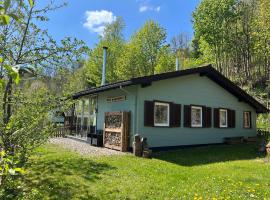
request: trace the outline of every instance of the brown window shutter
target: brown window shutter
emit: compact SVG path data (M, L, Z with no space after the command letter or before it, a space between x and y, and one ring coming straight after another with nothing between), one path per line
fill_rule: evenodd
M206 120L207 115L206 117L207 113L207 107L203 106L202 107L202 127L206 127L206 123L207 119Z
M212 109L209 107L203 107L203 127L209 128L210 126L211 128L212 120Z
M189 105L184 105L184 127L191 127L191 106Z
M152 101L145 101L144 106L144 125L147 126L154 126L154 102Z
M181 104L178 104L170 103L170 127L180 127L181 119Z
M250 128L252 128L252 121L251 112L249 112L250 114L249 113L250 119Z
M235 128L235 110L228 110L230 109L227 110L228 114L228 127L231 128Z
M219 128L220 127L219 120L219 109L218 108L214 108L214 126L215 128Z

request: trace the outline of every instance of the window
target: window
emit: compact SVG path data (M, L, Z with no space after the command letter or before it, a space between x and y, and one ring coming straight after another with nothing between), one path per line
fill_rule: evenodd
M169 103L167 103L155 102L154 107L154 126L169 126L169 107L170 107Z
M191 109L191 127L202 127L202 107L194 106L192 106Z
M247 111L245 111L244 114L244 128L251 128L251 113Z
M225 128L228 127L228 116L227 118L228 114L228 113L226 109L219 109L219 117L220 115L219 122L221 124L219 124L221 128Z

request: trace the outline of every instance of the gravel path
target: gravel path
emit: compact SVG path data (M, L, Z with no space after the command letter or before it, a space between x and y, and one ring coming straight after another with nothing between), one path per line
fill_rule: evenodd
M73 139L67 138L52 138L54 139L50 139L50 143L62 146L62 147L67 149L73 151L77 152L83 155L96 156L104 156L119 155L123 155L127 154L119 151L118 151L100 147L91 146L90 144L83 142L78 141Z

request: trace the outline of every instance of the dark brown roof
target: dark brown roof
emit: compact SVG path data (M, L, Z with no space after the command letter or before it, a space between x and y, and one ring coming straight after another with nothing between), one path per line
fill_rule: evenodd
M146 86L151 84L151 82L156 81L188 75L194 74L198 74L201 76L206 76L218 84L232 94L237 97L239 101L245 102L255 108L257 113L266 113L269 111L266 107L251 96L231 81L216 70L210 65L194 68L183 70L164 73L147 76L140 77L129 79L131 80L121 81L117 82L94 88L91 88L74 94L72 99L76 99L82 96L93 94L109 90L127 86L141 84L142 86Z

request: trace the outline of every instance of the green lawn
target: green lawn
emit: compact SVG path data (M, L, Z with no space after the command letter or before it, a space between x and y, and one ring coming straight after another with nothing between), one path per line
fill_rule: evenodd
M24 181L28 188L32 188L33 198L40 199L133 199L270 199L270 167L269 158L264 158L256 152L254 145L221 146L202 147L155 153L153 159L136 158L131 155L94 158L84 157L75 153L67 151L59 147L51 145L46 145L38 150L35 156L31 158Z

